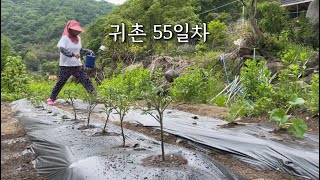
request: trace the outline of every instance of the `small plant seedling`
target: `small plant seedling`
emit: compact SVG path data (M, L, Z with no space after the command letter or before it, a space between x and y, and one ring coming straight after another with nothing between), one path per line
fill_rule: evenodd
M69 90L65 90L64 93L65 94L67 95L67 99L66 101L70 103L72 105L74 114L74 120L77 120L77 117L76 110L74 102L77 96L77 90L73 89L67 89Z
M31 98L30 97L31 102L34 107L41 107L43 111L45 109L43 103L42 102L43 98L40 96L35 96Z
M297 137L302 138L308 127L302 119L294 118L289 121L288 113L289 111L292 107L297 105L301 105L305 103L305 100L301 98L300 99L297 95L293 95L289 103L290 104L287 110L286 111L282 109L273 109L270 114L270 119L272 122L276 122L280 130L281 129L286 129Z
M64 120L69 119L70 119L67 115L64 115L60 117Z

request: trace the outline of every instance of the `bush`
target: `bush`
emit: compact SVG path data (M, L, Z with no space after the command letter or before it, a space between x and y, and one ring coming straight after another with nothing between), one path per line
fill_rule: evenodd
M150 87L151 77L151 71L147 70L142 67L137 67L132 70L126 70L124 73L112 78L106 79L102 82L100 90L103 95L104 91L104 88L108 87L118 89L122 93L134 99L141 99L142 97L141 92L150 90L151 86Z
M319 74L315 74L312 78L311 86L311 90L309 98L308 106L311 111L311 112L318 113L319 113Z
M209 22L207 28L209 33L211 34L207 36L207 42L205 42L201 41L200 43L196 45L196 50L204 52L205 51L209 51L216 50L213 48L216 48L223 49L224 47L223 43L226 41L227 35L227 31L226 33L227 27L227 25L223 22L218 21L220 20L216 20Z
M302 14L297 18L293 19L288 27L288 36L293 42L305 45L305 46L309 46L315 49L319 48L319 23L315 24L310 23L308 18L307 18L305 14L306 13Z
M21 56L13 57L9 56L6 60L5 68L4 69L1 73L1 99L4 100L15 100L17 99L26 97L26 95L28 91L27 84L29 80L29 78L27 75L26 68L24 64L23 63L22 58Z
M238 116L239 117L251 116L254 110L254 104L246 99L244 96L239 96L237 100L227 106L229 110L227 115L224 118L228 121L232 123L234 123L238 121L239 120Z
M174 86L171 91L172 96L177 100L180 101L206 103L211 99L219 92L221 91L223 87L223 83L214 77L211 76L209 71L205 70L202 68L194 68L196 69L189 68L183 75L179 77L174 80Z
M287 11L283 6L282 8L280 2L263 2L258 4L257 9L257 19L259 19L259 26L263 31L274 34L278 34L285 28L289 21L289 17L290 16L286 15Z
M241 77L242 86L247 97L252 100L255 101L262 97L269 97L273 87L271 83L271 73L266 66L266 62L264 61L257 62L254 60L246 60L245 65L241 70L240 79Z
M47 74L48 73L49 75L53 75L58 74L59 70L59 62L46 62L42 64L41 65L41 71L43 74Z

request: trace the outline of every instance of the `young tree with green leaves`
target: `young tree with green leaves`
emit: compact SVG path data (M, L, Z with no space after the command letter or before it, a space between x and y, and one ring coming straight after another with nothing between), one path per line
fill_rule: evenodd
M112 112L115 108L115 106L112 100L112 91L108 88L104 88L104 93L105 91L104 95L100 95L102 96L102 101L104 105L103 111L101 112L105 112L107 116L104 127L102 131L104 133L106 133L106 127L109 120L110 116Z
M98 104L98 98L96 94L89 92L85 91L85 100L88 104L87 109L88 114L87 119L87 126L89 126L90 120L91 115L94 109Z
M76 110L74 102L77 96L77 90L75 89L68 89L64 91L64 93L67 97L66 100L67 98L67 102L71 104L73 108L74 114L74 120L77 120L77 117Z
M169 94L168 86L163 86L153 85L152 90L147 92L144 92L143 95L147 103L146 105L147 107L145 108L141 108L143 112L143 114L148 114L150 115L156 120L160 123L161 143L162 160L165 161L164 143L163 136L163 126L164 112L173 100L171 96Z
M113 89L115 88L111 89L110 90L112 99L114 106L115 111L118 112L115 114L119 114L120 120L121 132L123 140L123 142L122 146L125 147L125 137L123 127L123 121L125 116L128 112L130 108L131 102L130 97L121 92L119 89Z

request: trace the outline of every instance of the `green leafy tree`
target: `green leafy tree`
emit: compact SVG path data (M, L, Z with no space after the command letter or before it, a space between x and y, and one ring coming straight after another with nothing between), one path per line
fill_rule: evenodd
M91 115L94 109L98 104L99 103L99 99L95 93L85 91L85 97L84 101L88 103L87 110L88 114L87 119L87 126L91 125L90 124L90 121Z
M26 66L28 70L34 71L38 71L40 66L40 61L35 54L31 53L33 52L28 52L26 55L25 60L24 58Z
M263 31L268 32L274 34L280 34L288 24L290 18L286 9L284 6L283 8L279 2L270 2L264 1L266 2L258 3L257 8L257 13L256 17L258 20L259 26Z
M9 40L8 37L7 37L2 34L1 35L1 73L2 71L3 70L6 63L6 60L10 53L11 49L11 45Z
M214 51L216 47L217 48L221 48L222 45L223 47L223 42L226 40L227 36L227 31L226 33L227 27L227 25L223 22L218 21L220 20L214 20L210 22L207 24L208 32L210 32L210 34L207 39L207 42L203 42L202 40L199 44L198 43L196 49L200 51Z
M77 89L66 89L64 92L65 96L67 96L67 98L66 98L68 103L70 103L73 108L74 116L74 120L77 120L77 117L76 110L74 102L77 97L78 91Z
M115 114L119 114L121 131L122 136L123 140L123 142L122 146L125 147L125 136L123 128L123 124L124 118L127 114L130 108L131 102L131 101L130 97L126 95L119 89L112 88L109 92L113 95L111 95L115 111L118 112Z
M6 60L6 64L4 69L1 73L1 92L4 93L12 95L15 98L21 98L26 96L27 90L27 84L29 79L27 74L25 65L23 64L22 57L20 56L14 57L8 56Z

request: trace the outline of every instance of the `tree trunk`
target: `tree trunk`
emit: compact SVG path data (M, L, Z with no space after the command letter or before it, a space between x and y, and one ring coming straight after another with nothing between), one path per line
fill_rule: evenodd
M89 126L90 118L91 113L90 110L88 115L87 122L87 126Z
M76 114L75 105L74 107L74 102L72 101L71 100L72 104L72 105L74 113L75 121L77 119Z
M107 125L108 119L109 121L109 115L111 114L107 114L107 118L103 129L103 132L106 132L106 130L105 130Z
M123 128L123 118L122 116L120 121L122 122L120 122L121 130L123 141L123 142L122 146L125 147L125 138Z
M159 113L160 119L159 118L160 122L161 134L161 145L162 157L162 161L165 161L164 145L163 134L163 114L161 113Z

